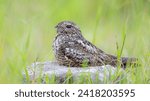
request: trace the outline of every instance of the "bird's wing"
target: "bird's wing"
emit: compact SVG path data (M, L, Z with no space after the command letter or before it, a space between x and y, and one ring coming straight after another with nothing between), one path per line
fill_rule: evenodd
M95 60L96 63L96 58L93 53L94 53L95 50L91 48L93 47L87 46L83 41L83 44L81 40L72 40L74 41L69 41L66 43L65 43L60 47L62 48L64 52L63 52L67 60L68 58L68 61L72 61L78 64L81 64L85 61L90 65L92 62L93 64Z
M106 56L108 55L105 55L103 51L99 51L96 47L96 46L93 45L89 42L85 40L86 41L82 40L75 40L73 41L69 41L69 42L64 44L63 46L64 48L63 47L65 55L65 56L72 61L75 61L77 63L82 64L84 60L89 64L87 65L93 65L91 66L98 65L103 65L107 63L105 63L106 61L106 57L108 61L109 59L110 58Z
M82 41L83 40L78 40L77 39L76 44L83 48L82 51L83 49L85 53L90 54L93 56L91 57L95 59L93 60L99 64L104 64L102 65L107 64L114 65L115 66L117 62L117 57L113 55L107 54L105 52L98 48L90 42L86 40Z

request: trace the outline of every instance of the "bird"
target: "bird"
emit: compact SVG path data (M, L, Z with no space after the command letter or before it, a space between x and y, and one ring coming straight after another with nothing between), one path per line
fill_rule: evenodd
M84 38L80 29L74 22L70 21L63 21L59 23L58 23L55 27L57 31L57 34L53 42L53 45L52 45L55 57L59 65L70 67L81 67L85 66L90 67L97 66L110 65L114 67L117 67L120 62L120 67L125 68L128 64L131 65L136 63L137 59L137 58L130 57L132 58L126 57L122 57L118 59L117 56L116 56L109 54L108 54Z

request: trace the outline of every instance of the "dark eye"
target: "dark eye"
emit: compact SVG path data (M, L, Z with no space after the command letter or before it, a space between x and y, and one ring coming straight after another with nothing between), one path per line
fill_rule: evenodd
M73 26L71 25L66 25L67 28L71 28Z

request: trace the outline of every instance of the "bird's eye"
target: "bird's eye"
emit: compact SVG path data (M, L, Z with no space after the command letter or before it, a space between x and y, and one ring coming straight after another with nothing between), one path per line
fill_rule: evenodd
M73 26L71 25L66 25L67 28L71 28Z

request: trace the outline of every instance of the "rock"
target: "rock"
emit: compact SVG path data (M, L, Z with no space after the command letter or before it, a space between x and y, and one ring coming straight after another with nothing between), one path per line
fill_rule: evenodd
M61 66L55 62L36 62L29 66L27 67L26 72L23 73L25 81L25 83L29 82L30 80L30 83L106 83L105 81L109 80L112 75L114 75L117 69L109 65L104 66L88 67L69 67Z

